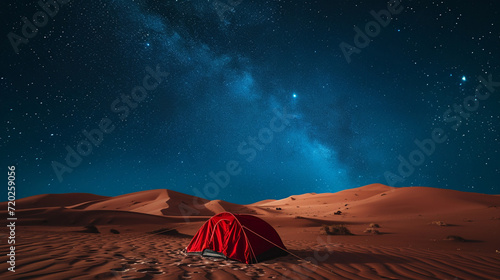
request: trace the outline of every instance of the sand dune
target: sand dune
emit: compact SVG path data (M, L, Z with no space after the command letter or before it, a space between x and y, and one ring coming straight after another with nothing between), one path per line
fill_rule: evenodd
M372 184L366 186L342 191L335 193L321 193L323 194L310 193L299 195L295 195L284 199L278 200L258 202L252 205L265 206L272 206L295 205L304 204L311 205L317 205L325 203L331 204L334 203L341 203L347 201L356 201L365 199L389 191L394 190L395 188L379 184Z
M47 208L39 208L24 210L18 210L16 214L19 218L18 225L36 225L59 226L75 226L98 225L127 224L165 224L179 222L185 222L184 218L179 216L169 216L169 217L125 211L109 210L81 210L69 209L61 207L51 207ZM202 220L207 219L202 217L190 217L190 220Z
M228 211L242 213L254 213L248 207L219 200L215 200L211 201L185 194L169 190L161 189L156 189L123 195L103 200L86 202L67 207L69 208L87 210L115 210L136 212L153 215L174 216L192 215L199 216L211 216L218 213Z
M106 197L89 194L77 194L41 195L18 200L17 215L17 273L7 272L6 254L0 254L0 279L261 279L461 279L496 279L500 272L500 195L488 195L422 187L394 188L378 184L366 186L334 193L309 193L276 200L266 200L247 205L241 205L219 200L210 201L169 190L150 190L113 197ZM299 258L291 255L253 265L183 255L183 250L200 226L211 216L224 211L257 215L275 227L289 250ZM322 235L320 226L344 224L355 235L347 236ZM166 228L175 229L180 235L152 234L148 232ZM365 232L371 223L378 223L377 234ZM100 233L80 232L88 225L94 225ZM466 242L448 240L447 236L459 236ZM7 253L7 242L0 244L0 249ZM0 218L6 219L6 210L0 210ZM8 232L3 228L0 235L6 236ZM6 203L0 203L0 209L6 209Z
M37 195L29 197L16 200L16 208L19 209L33 208L44 207L61 207L73 205L90 201L96 201L105 200L109 198L109 197L85 193L69 193L67 194L47 194ZM0 205L1 209L7 209L7 203L3 201Z
M484 208L490 206L498 205L498 197L489 195L473 193L468 193L456 191L423 187L410 187L398 189L393 192L386 193L387 195L380 197L371 197L361 202L357 203L359 212L368 211L375 212L380 215L395 215L413 213L439 213L463 211L467 211L470 209Z
M209 210L214 214L217 214L223 212L231 212L243 214L256 214L256 212L253 207L249 206L245 206L232 203L221 200L214 200L204 204L205 208Z
M320 214L324 217L333 215L339 210L344 214L365 216L368 214L373 217L378 216L394 219L398 216L403 216L411 214L456 213L465 213L474 210L500 207L499 196L474 193L467 193L458 191L423 187L393 188L379 184L375 184L336 193L312 194L295 195L284 199L253 204L271 210L280 207L284 213L308 215Z
M161 189L150 190L117 196L106 200L74 205L73 208L89 210L115 210L137 212L147 214L155 215L178 216L183 214L180 205L185 205L194 209L196 204L201 206L208 202L208 200L198 198L185 194L169 190ZM196 207L200 215L209 215L214 214L210 211L207 211L204 207Z

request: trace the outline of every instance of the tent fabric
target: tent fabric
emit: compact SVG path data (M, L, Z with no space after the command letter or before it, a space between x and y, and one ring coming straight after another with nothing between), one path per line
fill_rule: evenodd
M221 254L227 258L236 260L245 263L254 263L280 256L287 255L286 249L281 239L275 229L265 221L257 217L250 215L236 214L226 212L215 215L210 219L200 228L187 247L185 251L189 254L198 254L210 256Z

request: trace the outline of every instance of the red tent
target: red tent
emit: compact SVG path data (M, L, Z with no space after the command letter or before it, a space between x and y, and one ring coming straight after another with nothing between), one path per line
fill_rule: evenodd
M220 257L232 259L245 263L254 263L280 256L286 255L286 249L278 234L273 227L263 220L257 217L250 215L233 214L228 212L224 212L216 215L211 218L200 228L187 247L186 250L188 254L200 254L204 256Z

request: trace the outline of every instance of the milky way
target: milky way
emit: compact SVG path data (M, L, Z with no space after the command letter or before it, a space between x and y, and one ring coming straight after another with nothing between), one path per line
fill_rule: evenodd
M60 1L26 2L2 1L2 62L0 76L2 121L6 128L0 135L3 166L15 165L18 172L18 197L47 193L86 192L104 195L116 195L150 189L165 188L215 199L244 203L308 192L332 192L374 183L402 186L417 185L498 194L499 165L500 89L498 3L489 0L480 5L453 1L370 2L344 1L181 1Z

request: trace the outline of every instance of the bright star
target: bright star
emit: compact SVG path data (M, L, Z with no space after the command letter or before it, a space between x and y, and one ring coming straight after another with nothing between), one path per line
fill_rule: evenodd
M292 97L293 95L293 98L297 98L297 94L293 93Z

